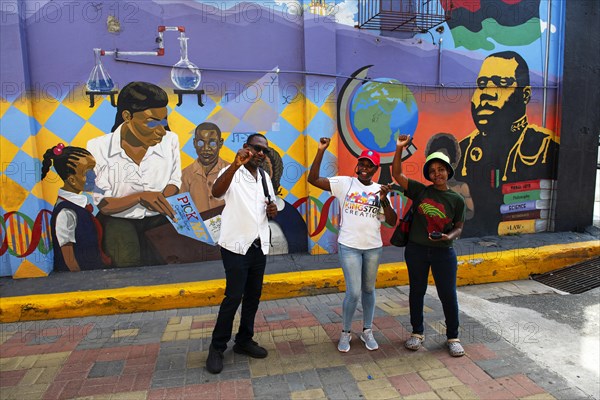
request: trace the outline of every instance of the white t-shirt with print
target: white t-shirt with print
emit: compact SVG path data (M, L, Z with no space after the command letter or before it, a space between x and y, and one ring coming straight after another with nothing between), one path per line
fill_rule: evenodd
M347 176L337 176L328 178L330 183L332 195L337 198L340 205L340 231L338 237L338 243L350 247L363 250L381 247L382 243L380 231L381 223L379 218L380 202L380 185L374 182L370 185L366 186L361 183L358 179Z

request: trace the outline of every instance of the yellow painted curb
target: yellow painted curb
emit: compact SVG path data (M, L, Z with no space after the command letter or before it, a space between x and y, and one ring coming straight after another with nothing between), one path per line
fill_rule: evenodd
M208 281L90 291L0 298L0 322L26 321L114 314L216 305L220 304L224 293L225 279ZM585 242L508 250L459 256L458 285L465 285L527 279L531 274L540 274L600 256L600 241ZM345 290L343 275L341 268L265 275L262 300L278 299L327 293L337 293ZM408 276L405 262L381 264L378 275L377 287L408 285Z

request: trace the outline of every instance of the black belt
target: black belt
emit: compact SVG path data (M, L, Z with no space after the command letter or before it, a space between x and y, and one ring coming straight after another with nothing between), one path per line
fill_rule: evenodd
M252 246L254 246L256 248L261 248L261 242L260 238L261 237L257 238L252 242Z

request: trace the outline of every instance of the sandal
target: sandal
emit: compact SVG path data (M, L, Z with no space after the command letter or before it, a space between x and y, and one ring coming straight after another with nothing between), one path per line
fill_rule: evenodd
M447 345L449 350L449 354L454 357L460 357L464 355L465 353L464 349L461 344L459 339L448 339L447 341Z
M404 344L405 348L406 348L413 351L417 351L421 346L425 339L424 335L417 334L413 333L410 337Z

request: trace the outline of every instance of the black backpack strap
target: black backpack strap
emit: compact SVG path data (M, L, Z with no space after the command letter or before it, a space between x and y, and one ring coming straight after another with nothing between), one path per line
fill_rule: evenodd
M268 188L266 181L266 175L264 169L260 167L258 167L259 172L261 176L262 186L263 186L264 196L266 197L269 204L272 202L271 197L269 193ZM273 247L272 240L272 233L269 226L269 238L270 246Z
M259 172L261 176L264 195L267 199L269 203L272 201L269 193L268 188L266 181L266 177L264 169L260 167L258 167Z

